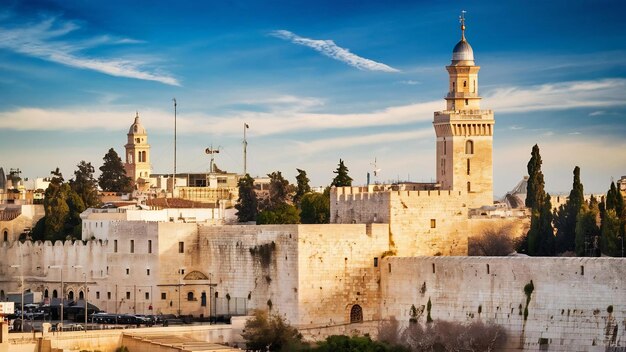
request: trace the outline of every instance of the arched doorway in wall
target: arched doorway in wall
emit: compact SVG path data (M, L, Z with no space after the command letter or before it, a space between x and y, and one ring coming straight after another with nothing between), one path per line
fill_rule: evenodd
M49 293L48 289L45 289L44 292L44 298L49 298Z
M68 296L68 300L73 301L74 299L74 293L73 291L69 291Z
M80 291L79 294L79 300L84 300L84 295L83 291Z
M8 230L6 229L5 228L2 232L3 236L3 240L4 242L8 242Z
M58 293L56 289L54 290L53 290L52 294L52 298L58 298Z
M352 306L350 312L350 323L358 323L363 322L363 312L361 306L357 304Z

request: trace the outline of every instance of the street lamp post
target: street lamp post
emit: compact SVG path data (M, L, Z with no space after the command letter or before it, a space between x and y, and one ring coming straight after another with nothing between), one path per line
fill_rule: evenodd
M87 332L87 328L88 318L87 319L88 313L88 294L87 277L87 273L85 272L83 273L85 284L85 291L84 295L85 313L84 311L85 317L85 324L84 328L85 332Z
M21 321L20 326L21 332L23 332L24 318L24 281L23 270L21 265L11 265L11 268L20 268L20 276L21 284L20 288L21 294L21 310L20 308L21 314Z
M51 269L60 269L61 292L61 322L61 330L58 332L62 332L62 329L64 321L64 304L65 294L64 290L63 271L63 267L66 265L53 265L48 267ZM83 268L80 264L75 266L71 266L74 268Z

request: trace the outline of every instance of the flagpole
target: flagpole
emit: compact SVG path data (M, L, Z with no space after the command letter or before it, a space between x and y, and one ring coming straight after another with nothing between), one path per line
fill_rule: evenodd
M243 144L244 164L244 177L247 173L247 148L246 131L249 126L244 122L243 130L244 134Z

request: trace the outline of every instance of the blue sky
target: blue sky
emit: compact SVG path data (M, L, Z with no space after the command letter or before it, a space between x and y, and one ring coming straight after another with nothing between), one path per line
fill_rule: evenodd
M221 169L242 172L242 125L248 122L248 168L253 177L278 170L295 183L296 168L306 169L313 185L328 185L340 157L344 159L356 183L363 185L375 159L381 171L378 180L432 181L435 175L433 111L444 110L450 52L460 37L458 14L467 10L467 36L481 69L479 82L483 108L495 110L494 165L494 194L503 195L523 177L532 146L539 143L549 192L569 192L573 167L579 165L586 192L605 192L611 180L626 174L626 38L623 28L624 1L483 1L479 2L273 1L188 1L174 2L18 1L5 0L0 13L0 167L21 169L24 177L42 177L58 166L69 179L79 161L86 160L99 167L108 148L114 147L121 156L129 127L137 110L149 134L154 173L167 173L173 170L173 97L178 101L178 171L205 172L209 161L203 150L210 145L223 148L216 161Z

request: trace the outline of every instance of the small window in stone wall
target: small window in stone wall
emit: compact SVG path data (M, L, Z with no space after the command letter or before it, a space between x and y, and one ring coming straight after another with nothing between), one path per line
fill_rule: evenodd
M149 292L145 292L145 300L149 300L150 298Z
M112 296L111 292L107 292L107 299L110 300L111 300Z
M436 219L430 219L430 227L432 228L436 228Z
M432 263L432 271L434 275L435 273L436 269L435 271L435 265L436 264Z
M127 300L131 298L131 294L130 291L127 291L126 294L126 298Z
M152 240L148 240L148 253L152 253Z
M118 249L117 244L117 240L114 240L114 253L117 253Z
M379 259L378 257L374 257L374 267L378 267L378 259Z
M358 323L363 322L363 314L362 309L360 305L353 305L351 309L350 316L350 323Z
M166 300L166 293L164 292L161 293L161 298L162 300Z
M100 299L100 292L98 291L96 291L96 299Z
M391 273L391 263L388 263L388 272Z
M147 276L150 276L150 269L146 269Z
M130 273L130 269L128 268L126 268L126 275L129 275Z
M134 253L134 240L130 240L130 253Z
M180 253L184 253L184 242L179 242L178 251Z
M187 293L187 299L188 301L192 301L196 300L194 298L194 293L191 291Z

